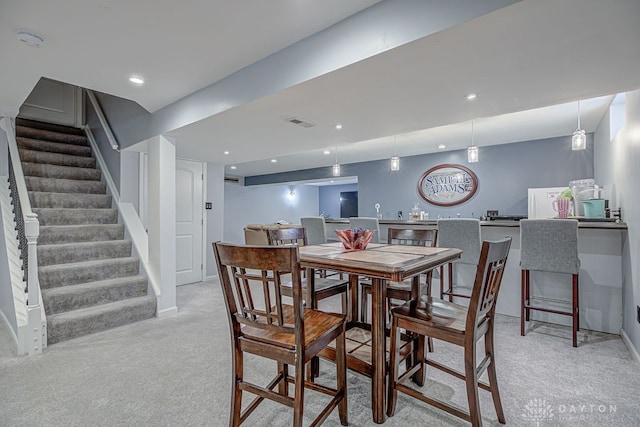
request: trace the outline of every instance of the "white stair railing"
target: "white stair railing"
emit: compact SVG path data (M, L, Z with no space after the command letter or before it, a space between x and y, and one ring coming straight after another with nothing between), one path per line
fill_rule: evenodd
M16 140L14 120L4 116L0 121L0 127L6 133L9 151L9 165L11 194L18 237L20 241L20 253L22 260L22 266L26 284L28 321L27 336L27 351L29 355L40 354L46 345L46 320L41 300L40 288L38 276L37 241L39 234L39 222L36 214L32 212L29 198Z

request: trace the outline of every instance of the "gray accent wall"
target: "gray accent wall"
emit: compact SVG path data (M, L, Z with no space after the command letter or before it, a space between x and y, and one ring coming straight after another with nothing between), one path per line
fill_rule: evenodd
M436 219L438 215L442 217L468 217L484 215L488 209L497 209L501 215L527 215L527 188L567 186L572 179L594 178L594 155L593 134L587 134L587 149L583 151L572 151L570 136L490 146L480 148L478 163L468 165L465 150L428 154L401 158L401 171L390 171L388 159L378 161L349 164L342 167L343 176L354 176L358 177L359 216L375 216L375 203L380 203L384 219L397 219L397 211L402 209L405 220L416 200L422 209L430 213L430 219ZM417 185L422 174L434 166L448 163L464 165L470 168L478 177L478 190L472 198L463 204L452 207L440 207L429 204L420 197ZM245 185L292 182L309 179L331 178L331 168L319 168L306 170L245 178Z

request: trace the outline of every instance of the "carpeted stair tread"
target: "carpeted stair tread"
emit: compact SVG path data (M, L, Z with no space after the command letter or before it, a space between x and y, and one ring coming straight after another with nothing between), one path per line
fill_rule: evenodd
M78 156L91 157L92 155L91 147L83 145L46 141L23 137L16 137L16 141L19 148L38 151L74 155Z
M156 307L156 299L151 295L129 299L51 315L47 316L48 342L51 344L81 336L113 328L138 321L151 318L155 315Z
M86 168L96 168L96 161L94 157L89 157L66 154L45 152L43 151L23 149L19 149L19 153L21 161L25 162L57 165L66 166L70 166Z
M76 135L64 132L52 131L54 130L39 129L17 125L16 128L16 137L24 137L46 141L88 146L87 137L82 135Z
M96 305L119 301L129 298L134 298L144 296L147 294L148 283L145 277L139 275L133 276L85 283L42 290L43 299L47 316L75 309L85 308Z
M66 243L37 246L38 260L38 265L43 266L73 263L84 261L103 259L123 258L131 256L131 240L116 240L114 241L109 241Z
M23 171L25 176L30 176L46 178L68 179L94 181L100 181L101 177L101 173L100 170L93 168L85 168L70 166L64 166L38 163L22 162Z
M112 197L107 195L95 194L81 194L81 195L65 193L43 192L38 192L30 191L29 197L33 208L71 208L92 209L111 208L112 204Z
M85 131L81 128L65 125L49 123L30 119L26 119L21 117L16 117L16 125L25 128L30 128L35 129L48 130L57 132L70 134L74 135L85 136Z
M118 217L118 213L116 209L92 209L78 208L74 209L56 208L32 208L33 212L37 214L41 226L64 225L95 224L113 224L117 223Z
M96 241L121 240L124 239L124 224L86 224L84 225L57 225L41 226L38 241L38 245L44 245L66 243Z
M54 178L47 178L26 176L25 179L28 191L44 192L65 193L94 194L106 194L106 183L99 181L94 181Z
M22 119L17 119L16 135L27 188L33 211L38 215L40 230L37 249L38 273L44 308L47 315L48 343L51 344L118 326L153 317L156 311L156 296L148 296L148 283L146 277L140 275L140 261L132 256L132 242L124 238L125 232L124 225L118 223L118 210L112 208L112 197L107 194L106 184L101 180L102 174L96 167L96 161L84 132L80 129Z
M42 289L58 287L122 277L137 275L139 274L139 262L138 258L129 257L125 258L105 259L65 264L42 266L38 266L38 273L40 285Z

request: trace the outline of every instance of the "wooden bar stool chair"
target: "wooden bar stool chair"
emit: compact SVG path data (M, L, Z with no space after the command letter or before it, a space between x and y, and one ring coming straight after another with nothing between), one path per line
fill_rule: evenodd
M246 246L234 245L218 242L213 244L214 255L217 265L231 331L233 356L232 361L233 372L230 426L235 427L243 423L265 398L294 408L293 427L302 427L305 388L326 394L332 397L330 401L310 425L315 426L321 424L337 405L341 424L348 425L347 407L345 333L346 325L344 315L324 312L303 307L303 300L298 249L293 247ZM304 365L334 340L336 345L336 369L337 385L335 389L309 382L304 380ZM267 386L257 385L244 380L244 353L249 353L275 360L277 364L277 375ZM285 305L282 300L280 276L288 271L292 276L293 305ZM252 402L242 410L243 391L256 395ZM290 375L288 365L295 366L295 375ZM290 394L290 383L294 386L293 395Z
M465 294L455 290L456 286L454 272L454 264L465 264L475 266L478 262L482 243L481 236L480 221L476 219L459 219L440 219L437 221L438 227L438 246L443 247L458 248L462 250L462 254L459 259L446 265L447 271L447 277L446 281L444 272L445 266L441 266L439 270L440 288L440 300L447 296L449 301L453 301L453 297L469 298L470 294ZM445 280L448 286L445 289Z
M342 301L342 313L348 314L348 301L347 297L348 285L348 280L329 278L324 277L315 279L315 302L337 295L341 295ZM305 228L300 227L298 228L276 229L269 230L269 244L275 246L306 246L308 242ZM289 280L281 283L283 295L290 297L293 295L292 290L292 284ZM302 277L302 285L304 300L311 304L311 295L308 295L307 286L307 278Z
M437 229L402 229L388 228L388 244L434 247L436 246L438 231ZM389 282L387 285L387 305L389 313L394 304L394 300L405 302L412 299L412 278L403 282ZM361 296L361 312L360 316L363 322L368 312L368 297L371 296L372 288L370 281L360 282ZM431 293L431 285L432 273L431 271L424 276L425 281L420 283L420 296L425 295L428 297ZM433 341L431 337L428 337L428 347L429 351L433 351ZM418 281L422 277L416 277Z
M438 229L404 229L388 228L388 236L387 240L389 244L407 245L416 246L435 247L437 242ZM411 290L412 288L411 279L404 282L390 282L387 286L387 299L390 301L394 300L407 301L412 299ZM361 294L360 308L361 308L360 318L364 321L368 312L368 299L372 291L370 282L360 282ZM432 271L425 275L425 281L421 283L421 290L420 295L430 295L431 291L431 285Z
M478 392L478 387L491 392L499 423L505 424L505 419L499 393L495 361L494 333L495 319L495 307L512 239L507 238L496 242L483 242L470 301L468 307L431 297L426 300L412 300L403 305L392 309L391 343L390 348L391 355L388 391L388 415L392 416L395 411L398 392L403 392L426 403L470 422L474 427L482 425ZM464 372L458 372L444 365L429 359L418 360L401 375L399 375L400 349L400 329L417 334L443 340L464 348ZM422 369L425 363L465 381L469 408L468 413L406 385L407 380ZM477 341L484 337L485 358L478 364L476 362ZM478 381L487 370L489 384Z
M568 316L572 317L572 346L577 348L577 333L579 329L579 277L580 261L578 257L578 221L569 219L520 220L521 254L520 266L522 270L521 275L521 335L525 336L525 321L530 321L530 311L535 310ZM538 271L568 274L572 275L572 301L567 301L530 295L530 270ZM533 300L551 303L567 304L571 306L571 311L565 311L533 304Z
M304 217L300 218L301 224L304 229L305 227L307 238L307 244L312 245L327 243L326 226L324 217L320 216L316 216L314 217Z
M305 229L308 245L314 245L327 243L326 227L325 218L321 216L315 216L313 217L301 217L300 219L302 227ZM320 270L317 272L322 279L328 276L333 276L337 275L341 279L343 278L342 274L334 271Z

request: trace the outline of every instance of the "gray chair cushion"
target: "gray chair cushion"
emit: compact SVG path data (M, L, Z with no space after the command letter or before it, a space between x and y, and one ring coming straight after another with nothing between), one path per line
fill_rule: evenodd
M326 229L325 221L324 217L318 216L314 217L304 217L300 218L302 227L306 228L307 241L309 245L321 244L327 242Z
M569 219L520 220L521 256L520 265L521 269L571 274L578 274L581 262L578 258L578 221Z
M376 230L376 232L373 236L370 242L375 243L380 243L380 232L379 223L377 218L365 217L350 217L349 220L350 228L363 228L369 230Z
M462 250L461 258L455 261L464 264L477 265L479 260L482 245L480 223L479 219L459 219L440 219L437 221L438 227L438 247L457 248Z

